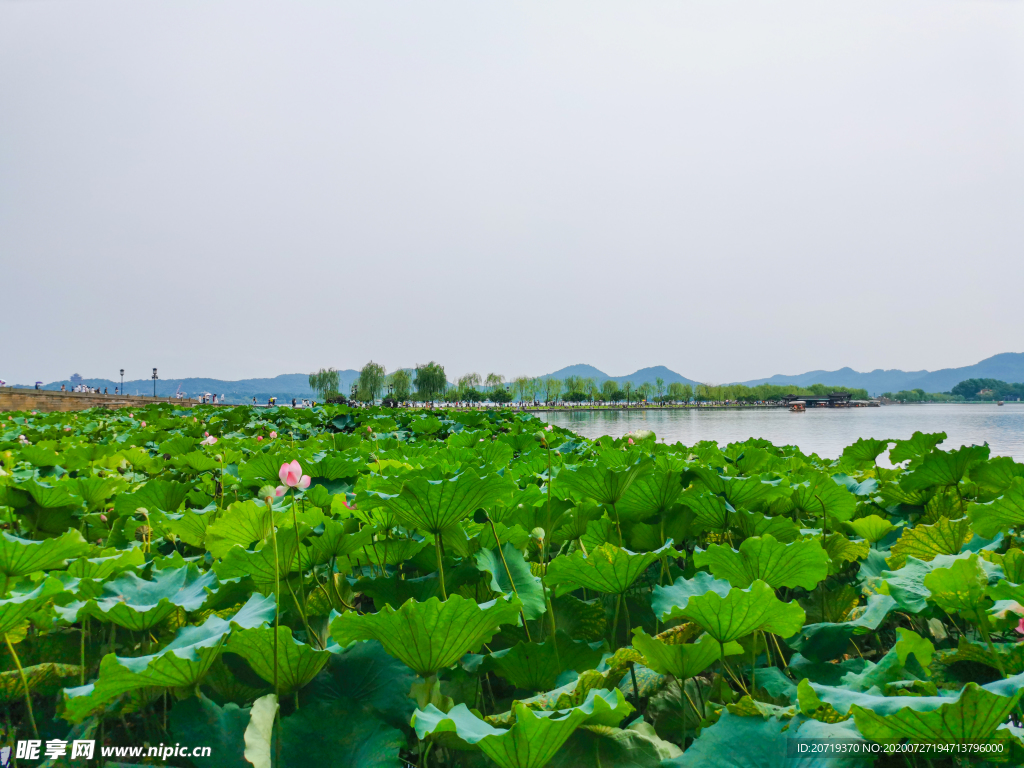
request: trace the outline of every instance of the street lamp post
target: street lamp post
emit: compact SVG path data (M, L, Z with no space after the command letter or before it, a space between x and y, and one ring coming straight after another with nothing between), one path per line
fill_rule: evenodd
M156 382L158 378L157 368L154 367L152 376L153 382L153 397L156 398Z
M124 369L120 369L121 384L120 389L120 393L123 397L124 393L123 381L124 377Z

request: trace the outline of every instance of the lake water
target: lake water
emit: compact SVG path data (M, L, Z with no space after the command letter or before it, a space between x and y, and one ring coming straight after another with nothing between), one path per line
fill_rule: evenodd
M570 429L588 438L606 435L617 437L636 429L653 429L660 441L692 445L702 440L713 440L722 445L754 437L767 439L777 445L796 445L804 452L837 459L844 447L862 437L900 439L910 438L915 431L948 433L947 440L939 446L947 450L963 445L988 443L993 455L1009 456L1024 463L1024 403L1011 403L1001 406L993 404L964 404L896 405L862 408L812 408L803 413L794 413L785 408L757 409L703 409L607 411L549 412L537 414L542 420Z

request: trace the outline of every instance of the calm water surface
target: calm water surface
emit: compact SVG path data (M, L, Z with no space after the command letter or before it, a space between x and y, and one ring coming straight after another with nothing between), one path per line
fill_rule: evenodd
M652 429L661 441L691 445L702 440L713 440L722 445L754 437L767 439L776 445L795 444L804 452L830 458L838 457L844 447L862 437L901 439L910 438L915 431L947 433L948 438L940 447L948 450L962 445L988 443L994 455L1010 456L1024 462L1024 403L1008 403L1001 407L993 403L972 405L900 405L851 409L813 408L803 413L794 413L784 409L707 409L594 412L551 412L537 414L542 420L570 429L588 438L606 435L618 437L634 429Z

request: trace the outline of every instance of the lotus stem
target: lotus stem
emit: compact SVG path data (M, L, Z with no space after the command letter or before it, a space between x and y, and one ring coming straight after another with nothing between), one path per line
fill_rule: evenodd
M274 648L273 680L275 696L279 701L278 663L279 639L280 589L279 558L278 547L271 500L268 498L266 502L270 516L270 523L274 552L275 590Z
M976 609L975 613L978 623L978 628L982 635L988 647L990 653L993 657L993 660L1004 679L1007 677L1004 666L993 644L987 624L987 619L980 609Z
M685 752L687 735L685 709L685 701L690 700L685 688L686 677L685 678L680 679L680 688L684 699L681 703L682 716L681 717L682 733L681 748L683 752ZM694 706L694 710L699 718L700 714ZM692 700L691 702L690 702L693 707Z
M302 564L301 552L299 548L299 531L295 509L296 503L295 491L293 487L292 494L292 512L294 529L296 540L296 557L299 567L299 594L301 598L301 603L296 601L303 623L306 627L308 634L309 630L308 622L305 613L306 596L304 590L304 578ZM288 588L291 590L290 583ZM293 599L295 597L293 592Z
M4 639L11 655L15 663L24 689L25 697L29 719L36 739L39 739L39 733L34 716L29 685L19 658L7 633L4 633Z
M518 597L518 591L503 553L502 546L498 537L494 523L488 515L488 523L489 521L494 536L498 551L500 556L514 594ZM528 642L532 642L526 619L524 610L521 609L520 614L522 618L525 633Z
M86 626L87 618L83 618L80 641L80 665L81 669L80 674L80 685L85 685L85 646Z
M622 596L620 592L617 599L614 613L610 639L613 653L617 648L617 641L616 637L619 612L622 600Z
M447 593L446 593L441 549L440 542L440 532L435 534L435 549L439 573L440 583L443 600L447 601Z

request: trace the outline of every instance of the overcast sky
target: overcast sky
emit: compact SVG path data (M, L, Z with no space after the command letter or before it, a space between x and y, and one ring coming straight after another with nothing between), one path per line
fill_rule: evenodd
M719 382L837 367L927 369L966 365L998 352L1024 350L1024 6L1019 2L903 1L439 2L117 2L0 1L0 377L14 383L84 376L142 378L156 365L164 377L249 378L328 367L357 368L371 358L391 369L437 359L450 373L540 374L585 361L615 376L660 363L694 379Z

